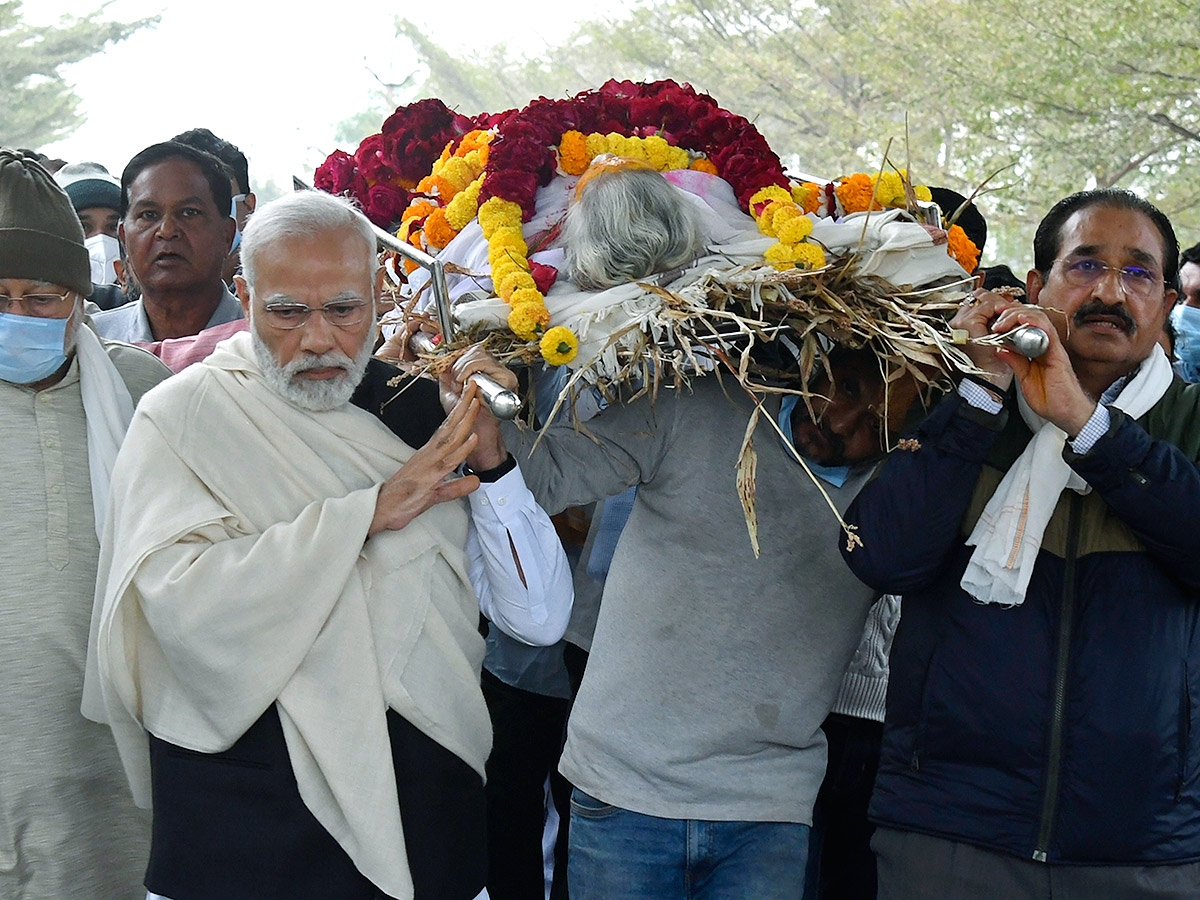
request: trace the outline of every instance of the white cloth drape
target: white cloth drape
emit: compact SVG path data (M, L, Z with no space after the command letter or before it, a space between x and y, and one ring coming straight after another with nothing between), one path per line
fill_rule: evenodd
M79 364L80 388L86 421L89 469L97 538L101 537L108 500L111 475L121 445L133 415L134 407L131 396L120 374L106 353L100 340L88 326L80 325L77 330L75 351Z
M1046 528L1064 488L1087 494L1091 487L1062 459L1066 433L1031 411L1021 395L1017 396L1022 416L1035 435L1004 477L982 513L966 543L975 549L959 584L980 603L1014 607L1023 602ZM1161 347L1156 346L1112 404L1135 419L1147 412L1163 395L1172 380L1172 367Z

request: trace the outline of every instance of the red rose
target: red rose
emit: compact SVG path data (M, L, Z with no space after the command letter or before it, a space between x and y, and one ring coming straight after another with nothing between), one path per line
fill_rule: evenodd
M551 286L555 283L558 273L558 269L552 266L546 265L530 260L530 273L538 290L544 295L550 290Z
M409 202L409 194L402 189L383 184L378 184L370 187L362 210L372 222L385 230L392 231L400 219Z
M317 189L331 194L351 197L361 206L365 204L368 188L366 181L357 169L354 158L344 151L339 150L332 153L314 174L314 185Z
M406 182L414 184L428 174L433 164L449 141L471 129L471 120L448 109L439 99L425 99L409 105L400 107L385 121L381 132L383 144L382 160Z
M522 170L488 171L485 177L480 196L480 204L493 196L521 204L524 219L528 220L532 217L535 207L535 199L539 180L536 173Z
M398 174L383 160L383 140L381 134L375 134L363 140L355 154L355 158L359 171L370 185L378 183L391 184Z

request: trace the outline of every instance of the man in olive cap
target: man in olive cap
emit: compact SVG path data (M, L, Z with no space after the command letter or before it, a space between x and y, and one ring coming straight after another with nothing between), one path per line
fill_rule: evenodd
M79 218L65 192L39 164L11 150L0 149L0 433L5 437L0 472L4 485L0 519L0 790L0 900L144 897L138 886L148 853L149 817L134 807L109 729L86 720L80 712L89 625L109 473L137 399L170 372L147 353L126 345L103 342L83 323L82 298L91 290L90 263Z

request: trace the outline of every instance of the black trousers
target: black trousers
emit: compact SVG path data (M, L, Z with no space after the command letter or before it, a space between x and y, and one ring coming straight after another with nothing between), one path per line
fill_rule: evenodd
M831 713L822 725L828 741L828 766L815 806L805 897L817 900L875 900L877 889L876 859L869 845L875 828L867 819L867 810L878 767L883 726L878 722Z
M555 771L562 748L570 700L535 694L507 685L485 670L481 682L493 724L493 748L487 764L488 869L487 886L491 900L541 900L544 896L544 875L542 846L545 812L545 780L550 774L555 805L564 821L569 804L570 785ZM555 869L565 873L565 858ZM566 841L559 839L565 851Z

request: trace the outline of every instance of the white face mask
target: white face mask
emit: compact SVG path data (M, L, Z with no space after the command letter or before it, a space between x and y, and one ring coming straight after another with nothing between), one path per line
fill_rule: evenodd
M119 259L119 243L116 238L105 234L98 234L86 239L84 244L88 251L91 265L91 279L96 285L111 284L117 281L114 262Z

